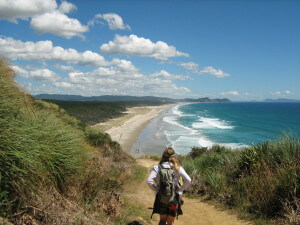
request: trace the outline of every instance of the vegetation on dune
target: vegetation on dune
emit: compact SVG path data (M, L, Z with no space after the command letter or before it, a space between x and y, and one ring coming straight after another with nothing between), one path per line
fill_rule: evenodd
M1 59L0 64L0 218L5 218L15 224L102 224L102 221L107 221L107 215L112 220L119 217L125 204L120 194L122 182L132 173L133 168L131 164L134 160L121 149L118 143L111 140L109 136L86 126L79 120L67 114L65 110L55 104L35 99L20 90L14 81L14 73L5 60Z
M94 125L98 123L106 121L106 120L122 116L126 111L126 107L147 106L152 106L166 104L162 102L144 101L133 101L129 102L125 101L119 102L110 102L88 101L71 101L49 100L45 100L45 101L54 103L62 108L66 110L67 113L79 119L88 125Z
M210 149L204 148L193 148L189 155L183 159L182 163L188 173L192 175L192 193L205 195L210 198L214 198L231 206L235 206L245 211L266 219L276 219L277 224L281 223L300 224L300 139L294 138L290 135L286 135L274 142L269 142L246 148L240 151L235 151L218 146L214 146Z

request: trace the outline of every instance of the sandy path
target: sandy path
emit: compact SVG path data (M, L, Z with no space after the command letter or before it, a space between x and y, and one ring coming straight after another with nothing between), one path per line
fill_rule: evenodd
M174 220L176 225L249 225L252 223L238 219L238 217L226 211L222 211L218 209L212 205L208 204L197 199L184 198L185 203L182 207L184 215L180 216L178 220ZM139 182L136 181L132 183L125 186L125 190L126 196L130 198L143 204L145 209L145 211L149 212L150 217L152 210L148 208L153 206L154 198L154 192L149 188L145 181ZM149 159L138 159L137 162L140 165L146 167L150 171L153 166L157 164L157 162ZM152 220L148 223L143 224L158 224L158 215L155 215Z

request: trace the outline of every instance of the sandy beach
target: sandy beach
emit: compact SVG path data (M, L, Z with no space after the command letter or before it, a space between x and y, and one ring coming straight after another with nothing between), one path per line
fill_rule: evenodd
M134 144L142 131L151 120L158 116L166 109L174 105L175 104L166 104L168 105L155 106L135 107L129 108L124 116L114 119L112 119L104 123L100 123L93 126L98 129L109 134L113 140L119 142L121 145L123 150L129 153L133 144Z

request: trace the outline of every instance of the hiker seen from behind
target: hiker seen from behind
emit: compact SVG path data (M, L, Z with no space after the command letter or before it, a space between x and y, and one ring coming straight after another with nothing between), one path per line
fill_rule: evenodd
M191 183L191 179L187 173L185 172L184 168L180 166L175 156L175 152L173 148L167 147L164 152L160 161L158 165L154 166L147 180L147 184L152 190L156 191L156 196L154 204L153 211L152 215L156 213L160 214L160 220L159 225L170 225L174 224L175 217L183 214L181 207L183 203L182 196L183 191L188 188Z

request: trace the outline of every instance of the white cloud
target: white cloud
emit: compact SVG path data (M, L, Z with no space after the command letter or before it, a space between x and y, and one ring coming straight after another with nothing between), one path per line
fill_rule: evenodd
M211 66L209 66L205 67L200 70L198 64L193 62L189 62L185 63L181 62L176 64L183 67L187 70L195 74L209 74L218 78L221 78L231 76L230 74L226 73L219 69L216 69Z
M75 36L77 36L83 38L85 37L82 33L89 31L88 27L81 24L78 19L70 18L64 14L59 11L52 11L54 12L49 12L44 14L33 17L30 24L33 29L39 33L51 33L55 35L69 39ZM64 10L71 10L69 9L61 9Z
M93 20L89 21L89 25L93 26L95 22L98 23L102 23L98 21L98 19L102 19L106 21L108 23L109 27L109 29L113 30L117 30L118 29L123 30L128 29L126 30L131 30L130 26L126 24L123 23L123 21L122 17L117 14L113 13L109 13L105 14L96 14Z
M32 79L38 81L48 81L53 82L59 80L60 78L56 73L50 70L46 69L40 69L28 71L18 66L12 66L13 70L15 71L17 75Z
M0 3L0 19L7 19L11 21L12 22L17 23L18 18L22 19L26 19L33 16L43 14L43 13L51 11L57 8L56 0L1 0Z
M272 95L280 95L282 93L279 91L275 91L277 92L272 93Z
M164 70L160 70L162 71L155 73L151 75L150 76L150 77L157 78L165 79L170 80L187 80L191 78L189 76L173 75Z
M191 62L184 63L182 62L183 63L178 63L176 64L185 68L185 69L194 73L199 73L199 65L197 63Z
M105 54L120 54L137 56L148 57L152 57L158 59L165 60L171 57L183 56L188 57L189 55L185 53L177 51L174 46L170 46L164 42L160 41L153 43L150 39L146 39L142 37L139 37L135 35L125 36L116 35L113 41L106 44L104 44L100 47L101 51Z
M115 65L108 67L100 67L90 72L73 72L69 73L69 77L72 82L86 84L84 83L95 84L100 83L105 79L110 82L111 82L110 78L111 79L115 81L112 83L120 82L120 84L119 85L129 79L133 79L142 78L143 76L139 71L132 63L131 61L123 60L114 60L113 62Z
M68 72L75 71L75 69L71 66L61 65L58 64L54 65L54 68L59 69L59 70Z
M293 92L287 90L285 91L277 91L270 94L280 96L281 95L282 96L287 95L292 93Z
M14 65L13 64L12 68L18 76L24 76L24 77L28 75L28 71L18 66Z
M33 87L32 83L28 82L29 83L19 83L20 87L20 89L21 87L23 91L24 89L24 91L29 93L33 93L34 85Z
M219 69L216 69L210 66L206 67L203 68L203 69L198 72L201 73L206 73L210 74L219 78L223 78L224 77L230 76L230 74L226 73Z
M10 38L0 38L0 54L11 60L34 60L38 61L47 60L64 61L73 64L85 65L98 66L102 66L110 64L104 59L104 57L96 53L90 51L86 51L82 53L77 52L77 50L73 49L65 49L59 46L53 46L52 42L48 40L49 41L29 42L24 42Z
M233 96L239 96L240 95L239 92L235 91L230 91L228 92L224 92L220 93L221 95L226 96L230 95Z
M69 13L69 12L77 10L77 7L73 4L69 2L65 1L63 1L60 5L58 9L61 13Z
M59 76L54 72L50 70L46 69L38 69L40 70L30 71L29 72L29 78L31 78L35 80L42 81L55 81L59 79Z
M29 92L29 93L33 95L45 93L54 94L65 94L65 92L61 92L64 90L62 88L58 88L53 85L54 84L48 83L42 83L39 85L35 83L36 84L34 84L30 82L23 82L19 83L23 88L24 89Z
M53 85L57 87L68 88L73 87L73 84L72 84L68 82L56 82L52 84L55 84Z
M185 87L179 87L173 83L172 79L166 79L166 77L155 77L151 75L143 75L130 61L124 60L114 60L114 64L108 67L101 67L89 72L70 72L67 79L54 83L55 87L65 88L67 93L89 95L115 94L122 95L135 95L139 96L144 95L167 96L184 96L192 94L189 89Z
M88 27L81 24L79 20L72 18L70 18L65 14L77 9L75 5L66 1L62 1L59 7L57 8L56 0L0 0L0 19L4 18L16 23L18 18L25 19L32 17L30 24L33 29L39 33L49 33L69 39L75 36L80 36L78 37L84 38L83 33L88 31L90 29Z

